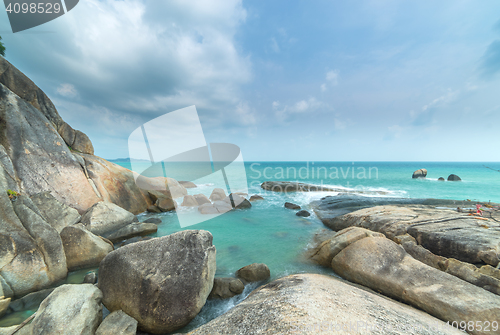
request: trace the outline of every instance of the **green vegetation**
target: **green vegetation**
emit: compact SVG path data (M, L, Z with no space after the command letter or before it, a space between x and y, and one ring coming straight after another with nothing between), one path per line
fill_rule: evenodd
M13 199L17 197L18 195L18 193L17 192L10 189L9 190L8 188L7 193L10 199Z
M3 43L1 42L2 38L0 35L0 55L5 57L5 47Z

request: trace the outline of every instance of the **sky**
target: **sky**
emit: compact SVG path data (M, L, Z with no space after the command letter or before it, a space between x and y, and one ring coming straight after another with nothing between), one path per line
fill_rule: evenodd
M415 1L378 0L349 2L339 1L138 0L82 0L75 8L60 18L34 28L13 34L6 13L0 11L0 34L6 47L6 58L35 82L51 98L65 122L89 135L97 155L110 159L128 157L128 136L141 125L164 114L193 105L198 111L206 142L225 142L239 145L244 161L499 161L500 87L500 2L496 0L478 1L471 0Z

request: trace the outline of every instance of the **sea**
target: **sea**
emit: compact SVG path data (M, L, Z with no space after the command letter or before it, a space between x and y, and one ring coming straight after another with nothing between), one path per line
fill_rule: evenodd
M163 236L187 229L203 229L211 232L217 252L217 264L216 277L233 276L238 269L252 263L265 263L271 271L271 280L296 273L318 273L334 275L333 271L310 263L305 256L306 250L312 246L313 236L326 228L311 210L310 203L323 197L344 192L358 193L363 196L468 200L479 203L500 203L500 162L281 162L240 162L233 164L204 166L191 163L171 167L140 161L133 162L120 160L114 163L150 177L163 175L176 176L178 180L191 180L198 186L187 190L189 195L202 194L209 196L215 187L220 187L229 192L238 192L262 196L264 200L252 202L252 208L232 211L218 216L203 216L194 208L179 207L178 211L157 214L143 213L138 215L139 221L154 217L162 219L155 236ZM249 285L241 295L221 301L209 300L198 316L180 332L187 332L224 313L244 299L256 286ZM266 181L293 181L336 188L336 192L307 192L281 193L263 190L260 185ZM296 211L284 208L284 202L293 202L313 214L308 217L297 217ZM0 326L14 324L35 310L12 314L10 321L0 320ZM71 273L67 282L79 283L88 270ZM413 171L424 168L428 171L426 179L412 179ZM439 181L440 176L446 179L451 174L459 175L461 182ZM189 216L196 220L184 220ZM183 201L179 197L178 205Z

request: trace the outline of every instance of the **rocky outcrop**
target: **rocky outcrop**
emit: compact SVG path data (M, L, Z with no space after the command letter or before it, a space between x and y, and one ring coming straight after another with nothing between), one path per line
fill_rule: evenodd
M156 232L158 228L156 224L150 223L132 223L110 234L107 234L106 237L109 240L114 243L127 239L138 236L144 236L152 234Z
M423 310L445 321L453 322L485 320L494 320L500 313L500 300L496 295L422 263L409 256L401 246L384 237L365 237L347 246L332 259L332 268L336 273L349 280L373 289L395 299L400 300ZM476 334L487 334L475 328L469 333Z
M108 315L100 325L95 334L96 335L136 335L137 329L137 321L122 311L118 310L113 312Z
M244 289L244 285L240 279L228 277L226 278L215 278L212 290L210 294L209 293L209 298L214 299L226 299L242 293Z
M427 170L425 169L421 169L414 171L414 172L412 176L413 179L420 178L426 178L427 174Z
M404 304L389 300L377 294L350 285L334 277L315 274L297 274L278 279L257 289L242 302L224 314L189 333L193 335L216 334L314 334L318 333L339 334L412 334L427 335L464 334L458 330L448 326L443 322L423 312Z
M285 202L284 207L288 209L296 210L300 210L301 208L302 207L298 205L293 203L287 202Z
M79 285L63 285L55 289L41 304L34 319L30 325L24 327L30 327L33 335L57 334L66 335L94 335L97 328L102 320L102 305L101 307L102 293L98 288L90 284L81 284Z
M458 176L454 174L450 174L447 179L449 181L461 181L461 178Z
M213 286L215 270L215 248L212 244L212 235L206 231L185 230L171 235L146 241L133 243L120 248L108 254L100 264L98 284L104 295L103 303L111 311L122 310L138 321L138 328L144 331L157 334L172 332L186 325L196 316L203 306Z
M60 233L65 227L73 225L80 222L81 217L78 212L78 211L60 202L48 192L44 192L35 195L31 197L31 199L45 219L50 225Z
M87 268L99 265L100 261L110 252L114 249L113 245L111 242L93 234L82 227L72 226L63 229L60 235L63 243L67 266L69 271Z
M259 282L267 280L270 278L270 271L267 265L263 263L254 263L241 268L236 271L236 277L242 280L243 283Z
M97 235L105 236L122 228L135 221L136 218L133 214L114 204L109 202L98 202L86 211L82 217L81 221L89 231Z

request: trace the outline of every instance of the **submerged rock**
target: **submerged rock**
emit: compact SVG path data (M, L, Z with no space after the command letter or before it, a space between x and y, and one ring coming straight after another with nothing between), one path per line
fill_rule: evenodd
M309 217L311 215L308 211L304 210L301 210L297 212L296 215L296 216L303 217Z
M414 171L414 172L412 176L413 179L420 178L426 178L427 172L427 170L425 169L421 169Z
M236 334L314 334L318 333L339 334L394 334L403 335L412 334L427 335L462 334L462 332L423 312L401 303L393 301L374 293L353 286L334 277L316 274L297 274L278 279L257 289L242 302L222 315L192 331L189 335Z
M461 181L461 178L458 176L454 174L450 174L447 179L449 181Z
M299 210L301 209L301 206L298 205L293 203L287 202L285 202L284 207L288 209Z
M267 265L263 263L253 263L237 270L236 277L240 278L244 283L258 282L268 280L270 277L270 271Z
M446 180L442 177L440 177L439 176L438 181L444 181Z
M103 303L111 311L122 310L138 321L138 329L156 334L172 332L186 325L199 313L213 287L214 277L216 267L215 258L216 251L212 243L212 235L206 231L185 230L171 235L126 245L108 254L101 263L99 269L99 280L98 284L104 295Z

